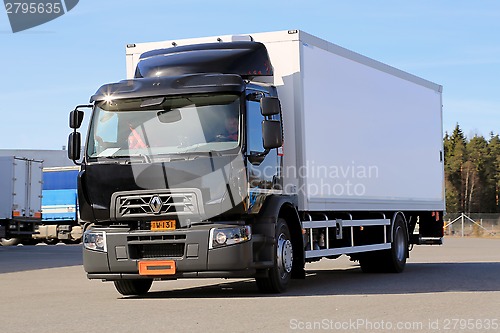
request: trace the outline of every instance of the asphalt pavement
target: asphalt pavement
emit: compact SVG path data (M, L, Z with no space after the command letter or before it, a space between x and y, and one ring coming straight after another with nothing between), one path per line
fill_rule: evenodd
M413 250L405 272L401 274L363 274L357 265L345 257L308 264L306 280L294 280L288 292L278 295L260 295L252 279L195 279L155 282L150 293L142 297L123 297L114 290L113 284L87 280L81 264L81 247L64 245L0 248L0 303L0 316L1 332L209 332L311 332L319 331L344 332L500 332L500 239L448 238L443 246L418 246Z

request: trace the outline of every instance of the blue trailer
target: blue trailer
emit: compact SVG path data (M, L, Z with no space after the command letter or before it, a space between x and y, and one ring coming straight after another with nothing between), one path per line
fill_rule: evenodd
M79 167L52 167L43 169L42 204L42 223L38 228L35 238L48 242L67 241L80 241L82 236L83 227L80 223L78 216L77 187L77 178L79 171Z

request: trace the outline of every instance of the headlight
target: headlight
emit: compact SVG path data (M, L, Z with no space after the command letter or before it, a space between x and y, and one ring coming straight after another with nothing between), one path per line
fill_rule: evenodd
M224 228L215 228L211 229L210 234L209 248L211 249L240 243L245 242L251 240L251 226L240 226L242 227Z
M84 233L83 240L83 244L85 249L103 252L107 252L106 235L107 234L103 231L95 231L89 230Z

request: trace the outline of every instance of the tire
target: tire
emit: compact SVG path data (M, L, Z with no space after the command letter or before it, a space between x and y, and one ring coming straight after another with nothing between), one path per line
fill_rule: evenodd
M409 254L408 247L408 237L406 224L402 216L398 215L395 220L393 227L391 249L363 254L359 259L361 268L364 273L400 273L404 271Z
M59 241L59 239L55 238L52 238L48 239L44 239L44 243L48 245L56 245Z
M136 295L141 295L145 294L150 290L153 280L151 279L138 279L136 280L120 280L114 281L114 285L117 291L121 294L125 296Z
M20 243L20 239L18 238L1 238L0 240L0 244L3 246L14 246Z
M393 228L393 235L392 240L391 249L386 252L384 256L384 263L386 267L386 272L395 273L400 273L404 271L406 264L407 258L409 257L408 240L408 235L406 223L401 215L398 215L395 220Z
M275 242L274 246L276 250L273 261L274 261L274 265L269 271L267 277L260 278L256 278L256 283L259 290L264 293L282 293L287 289L291 276L293 261L293 247L289 229L285 220L280 217L277 222Z

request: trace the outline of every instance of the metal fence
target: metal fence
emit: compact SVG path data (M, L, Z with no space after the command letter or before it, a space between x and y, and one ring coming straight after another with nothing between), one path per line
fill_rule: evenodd
M444 231L445 235L449 235L463 237L500 237L500 214L494 214L472 213L468 214L460 213L449 213L444 216Z

